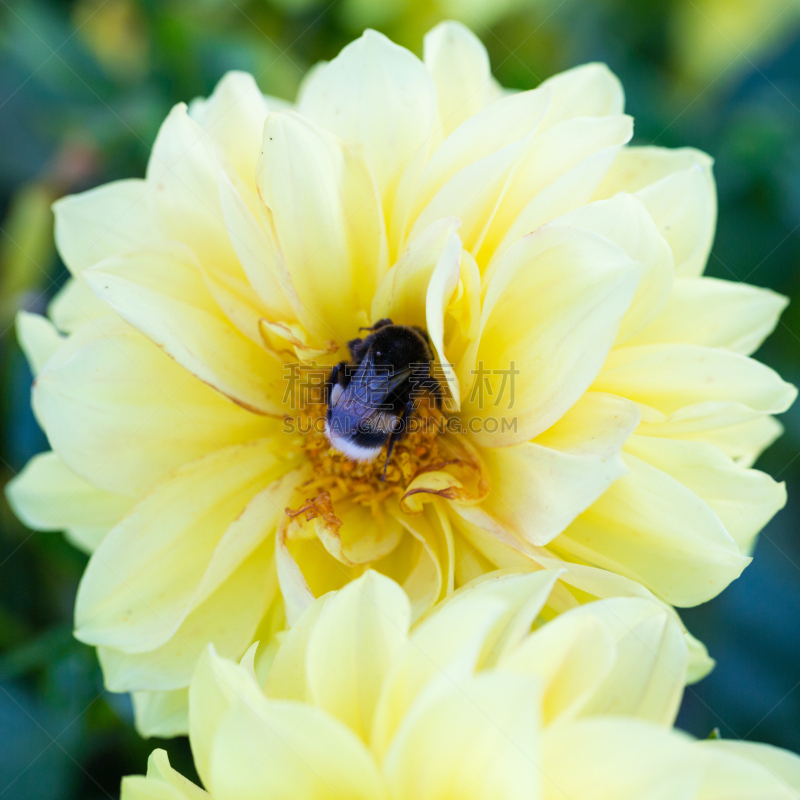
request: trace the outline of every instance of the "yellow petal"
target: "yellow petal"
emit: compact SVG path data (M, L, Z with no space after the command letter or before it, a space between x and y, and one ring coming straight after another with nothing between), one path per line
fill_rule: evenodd
M301 304L298 313L306 328L326 340L333 338L343 344L355 334L355 315L360 311L367 311L378 282L387 268L387 246L376 183L361 152L294 112L270 113L265 124L263 152L259 163L257 180L261 199L271 213L281 250Z
M103 330L91 324L72 335L39 377L34 388L34 406L53 446L71 468L103 490L137 498L166 473L217 448L251 441L275 430L279 423L246 411L190 375L156 345L113 315Z
M745 355L753 353L776 326L780 315L788 303L788 299L770 290L735 282L705 277L677 278L667 304L656 319L647 327L636 335L628 344L641 345L668 343L690 344L723 348Z
M199 98L191 102L188 110L189 116L215 140L229 169L255 194L254 179L256 166L261 148L264 121L268 112L268 104L251 74L238 71L230 71L224 75L208 98Z
M46 317L36 314L21 311L17 313L16 324L16 331L17 339L27 359L34 376L38 375L47 361L59 348L63 340L54 326Z
M665 606L652 600L633 598L613 598L585 605L569 614L593 614L600 618L611 635L616 651L612 667L580 710L582 715L632 716L670 726L674 723L683 694L689 657L687 644L677 616Z
M165 238L183 243L202 261L234 269L238 266L225 225L218 192L219 155L213 140L188 114L186 105L180 102L172 109L160 128L152 149L147 168L147 181L156 222ZM136 249L148 246L146 241Z
M551 726L542 736L542 766L545 773L543 797L547 800L567 800L574 797L583 800L662 800L666 798L694 798L701 769L692 756L690 742L687 737L654 724L630 720L592 719L579 721L572 724Z
M308 642L324 607L333 595L328 593L311 604L291 626L282 642L268 674L264 688L265 695L272 698L305 702L310 701L306 666L307 662Z
M48 307L48 315L58 329L65 333L72 333L87 323L92 322L99 318L114 314L111 308L94 294L83 280L76 278L70 278L64 286L55 296Z
M599 616L589 613L582 613L583 607L566 611L537 630L515 649L508 651L498 665L500 669L539 678L543 687L542 714L544 724L548 725L557 720L570 720L575 716L612 669L616 654L612 635Z
M623 347L614 349L593 385L593 389L618 394L652 407L665 414L670 414L685 406L713 401L739 402L761 413L779 413L786 410L796 398L797 389L785 382L770 368L750 358L728 351L692 345L671 344Z
M640 583L613 572L574 563L570 563L550 557L537 555L536 560L543 568L563 568L563 573L560 578L561 583L568 585L575 594L584 601L596 598L634 598L655 601L655 596ZM669 605L662 605L681 628L688 651L687 683L697 682L711 672L715 663L709 656L705 646L687 631L680 618Z
M755 796L785 800L797 797L800 792L800 757L793 753L770 745L741 740L737 741L717 739L697 742L696 747L709 761L709 770L702 798L744 798Z
M373 758L356 736L338 721L310 705L264 698L253 676L246 669L221 659L209 648L199 665L190 688L190 736L197 769L213 796L254 800L265 796L285 800L300 797L316 800L342 798L377 800L386 797L386 790Z
M251 77L237 88L226 85L220 86L221 96L201 102L197 113L208 127L207 131L188 115L186 107L181 104L175 107L162 125L153 148L147 171L159 224L167 237L180 242L191 249L206 278L209 291L234 324L255 342L260 344L256 321L265 313L259 306L259 296L249 285L232 243L222 205L221 192L226 184L235 184L233 191L247 200L250 215L259 213L254 181L256 160L259 151L265 111L257 106L253 109L251 94L261 97ZM231 134L219 129L222 119L235 126L239 157L249 164L250 173L245 182L239 177L235 169L245 169L245 164L231 165L215 141L215 134L230 138ZM254 152L246 153L248 130L250 138L258 142ZM239 114L239 103L249 106L254 118ZM242 83L235 78L221 83Z
M462 250L460 238L456 232L460 224L456 218L444 218L434 222L415 239L381 281L372 303L371 319L391 318L394 323L421 327L427 331L438 365L435 374L444 377L456 402L460 396L457 379L444 351L444 315L459 279Z
M553 552L619 573L641 583L667 602L679 606L695 605L713 597L739 575L750 559L740 555L738 548L713 510L695 494L670 476L638 459L626 454L623 459L631 471L613 484L597 502L549 545Z
M14 512L28 527L38 530L69 530L71 540L86 551L90 552L95 549L105 535L130 509L132 501L127 497L100 490L68 468L55 452L47 452L34 457L19 474L6 485L6 496Z
M619 80L604 63L588 63L557 74L543 82L539 88L549 90L552 97L551 107L543 123L543 127L547 128L572 117L599 117L621 114L624 109L624 90Z
M474 254L478 252L485 232L491 222L511 172L523 157L534 138L534 130L502 148L468 164L457 172L440 187L436 186L436 192L414 221L407 239L411 241L434 222L442 217L457 217L462 221L461 236L465 249ZM479 117L475 117L454 133L451 138L457 137L460 131L470 126L473 120L477 123ZM428 177L423 173L422 180Z
M717 212L716 190L712 172L712 159L700 151L689 148L672 150L658 147L631 147L621 151L598 193L598 197L606 197L621 191L634 192L645 204L658 228L673 250L676 275L692 277L702 274L713 242Z
M206 645L211 641L222 656L239 659L250 644L268 604L277 593L277 583L271 565L273 546L271 539L258 547L253 554L245 558L217 585L199 593L199 599L168 641L146 652L129 653L101 646L97 651L106 686L110 691L123 692L146 687L151 690L174 691L188 686L197 661Z
M431 29L424 37L424 62L435 83L440 119L445 137L467 119L480 111L495 98L495 88L492 83L490 65L486 49L478 37L463 24L453 21L445 21Z
M512 445L527 441L550 427L580 398L595 377L617 335L620 322L631 301L639 279L639 266L614 242L577 227L566 228L553 224L523 238L502 257L487 290L483 308L481 333L474 358L471 395L462 404L462 418L476 418L483 423L474 439L484 446Z
M453 589L455 568L453 535L450 525L444 526L439 518L439 512L429 506L421 513L411 515L397 512L396 518L411 535L401 542L397 555L392 561L406 568L393 576L403 587L412 604L412 619L417 620L439 600Z
M487 673L457 686L447 685L434 695L429 693L417 702L399 729L384 761L385 774L397 797L403 800L437 800L443 798L527 800L538 796L541 779L538 748L538 710L540 695L539 682L520 675Z
M546 223L588 201L616 153L632 137L633 121L629 116L616 115L607 117L568 119L534 137L518 159L486 227L480 246L471 248L481 264L485 264L495 255L495 251L503 252L521 237ZM582 227L597 230L596 226L588 224Z
M306 659L307 678L312 702L319 708L339 719L364 740L369 742L374 711L384 678L392 666L400 649L407 643L411 614L409 599L395 581L368 570L364 575L338 591L323 608L309 637Z
M76 602L76 634L81 640L134 652L147 652L167 641L173 635L192 608L205 598L197 591L207 570L213 573L217 585L236 564L227 562L218 568L211 559L226 530L260 491L291 468L291 464L275 454L281 443L258 439L250 444L225 448L183 467L161 482L102 542L83 575ZM283 511L283 504L272 507L273 517L264 519L260 532L262 539L271 533ZM206 583L204 594L212 588Z
M412 632L411 640L399 655L384 682L375 712L372 736L372 749L379 758L383 758L394 738L396 732L415 701L432 681L441 681L447 684L463 682L474 672L488 636L505 610L505 603L497 598L472 599L465 597L462 601L448 604L417 625Z
M157 749L152 752L148 760L147 776L128 776L122 779L121 797L127 800L207 800L209 795L177 772L171 768L166 750Z
M367 29L361 37L344 48L335 59L315 70L304 86L299 103L299 111L343 139L354 141L363 145L367 160L376 178L386 219L390 219L399 180L410 162L426 160L438 120L435 86L428 71L416 56L375 31Z
M107 260L83 274L94 292L108 303L128 322L160 346L190 372L242 406L260 413L282 415L283 365L275 356L245 337L232 325L207 290L196 260L186 249L174 245L159 251L138 251Z
M622 446L639 422L639 412L634 404L622 398L590 392L586 394L553 426L534 441L510 447L483 448L481 457L488 471L491 490L481 506L495 519L523 540L536 545L545 545L561 532L579 514L588 508L613 482L627 471L621 457Z
M712 401L682 407L668 416L652 408L639 404L643 412L643 419L636 434L706 442L718 447L742 466L750 466L764 449L781 435L783 429L778 421L738 402Z
M226 175L221 173L219 177L219 189L221 205L231 242L249 283L257 294L264 314L274 320L291 320L295 318L295 313L287 297L287 292L291 292L291 279L276 242L275 234L267 220L260 220L245 203L242 197Z
M485 222L480 216L492 207L491 198L497 198L505 180L504 174L536 132L538 124L548 108L550 97L547 91L532 90L506 97L467 120L449 135L433 154L410 194L404 217L393 224L400 226L401 241L410 240L441 216L454 216L469 212L473 221L470 225L471 235L477 235L476 225ZM485 186L469 185L479 177L486 182ZM474 207L476 199L480 201L478 209Z
M751 467L763 451L767 448L783 434L784 428L775 418L761 415L733 425L713 428L703 431L697 435L689 435L685 437L691 439L696 438L714 445L736 461L741 467ZM643 429L640 433L646 433Z
M567 225L574 224L597 233L619 244L631 259L640 263L642 272L640 282L629 310L622 323L617 342L624 342L631 338L659 316L668 300L673 283L674 265L671 251L665 240L658 232L650 216L641 201L629 194L621 193L609 200L593 202L559 218L557 223Z
M67 196L54 204L56 242L61 256L73 275L110 256L145 246L158 246L164 242L151 211L152 194L146 181L139 179L127 179L106 184L78 195Z
M615 598L590 603L565 612L536 631L517 649L509 652L501 662L501 668L538 676L544 683L544 712L546 722L561 721L580 715L636 716L669 726L673 723L683 692L688 660L688 648L677 616L665 606L655 601L636 598Z
M446 605L499 600L504 606L503 613L494 620L493 626L485 636L478 665L480 669L487 669L502 661L506 653L512 652L526 636L553 592L556 582L563 573L562 569L541 569L534 572L515 574L494 573L482 576L448 596L438 604L434 613L440 613Z
M133 705L135 726L138 733L145 738L155 737L164 738L170 738L188 733L188 691L186 688L167 692L155 692L141 691L132 693L131 697Z
M715 511L743 554L750 556L758 533L786 503L786 491L784 483L778 483L765 473L737 465L715 446L700 442L684 441L647 436L634 436L627 442L626 451L667 473L697 494Z

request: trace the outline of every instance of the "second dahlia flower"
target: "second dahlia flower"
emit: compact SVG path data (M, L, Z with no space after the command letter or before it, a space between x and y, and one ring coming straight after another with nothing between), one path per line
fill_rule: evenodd
M283 641L271 665L252 648L240 666L206 650L190 687L190 737L196 768L209 795L171 769L165 751L153 752L146 776L124 778L121 800L279 799L508 800L644 800L648 798L792 800L800 789L800 758L778 748L741 742L695 741L671 729L683 686L688 653L679 626L663 606L643 598L599 601L571 611L528 633L553 584L557 572L505 576L469 586L438 606L427 619L410 629L411 602L396 582L370 571L338 592L316 601Z
M423 61L371 30L310 74L293 110L263 97L250 76L231 72L208 99L174 107L157 135L145 178L116 182L56 203L56 241L73 277L45 317L22 315L18 333L36 374L32 405L53 449L35 458L8 489L13 507L32 528L63 529L92 555L77 597L76 635L98 648L109 687L136 693L140 719L159 719L159 731L178 729L193 664L209 641L224 655L238 659L263 632L295 621L316 598L374 568L403 585L416 618L463 583L498 567L530 572L564 561L571 581L551 613L599 597L639 594L684 607L711 599L742 572L758 531L785 502L784 487L749 466L781 429L770 415L787 409L796 391L750 355L775 325L785 299L766 290L702 277L716 222L711 159L695 150L627 147L633 131L618 80L596 63L555 76L533 91L507 94L493 81L483 45L463 27L449 22L427 34ZM353 357L347 344L383 318L424 332L445 398L442 409L421 403L411 417L421 425L397 443L389 462L356 463L331 445L320 425L327 411L307 377Z

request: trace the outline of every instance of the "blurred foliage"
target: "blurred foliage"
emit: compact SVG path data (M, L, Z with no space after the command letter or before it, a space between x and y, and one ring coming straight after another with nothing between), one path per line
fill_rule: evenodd
M405 0L0 0L0 467L4 481L47 444L29 409L30 373L13 337L13 314L18 307L41 311L66 276L53 248L51 200L109 180L142 174L157 129L172 103L208 94L226 69L244 69L254 74L265 93L292 99L308 66L331 57L368 24L420 53L424 31L444 16L458 16L470 24L488 46L497 77L506 85L528 89L555 72L588 60L605 60L624 82L639 143L697 146L714 155L721 206L718 233L708 273L775 288L795 301L759 356L797 384L800 377L800 0ZM4 800L116 797L121 774L142 771L153 742L143 742L133 732L128 698L104 692L94 653L71 637L72 605L85 558L56 534L30 534L1 505L0 518L0 791ZM788 432L759 465L789 485L789 505L762 534L753 565L718 599L683 615L720 663L714 674L688 692L678 721L700 738L719 728L723 737L746 737L800 749L800 403L783 418ZM184 774L193 773L186 741L166 742L173 764Z

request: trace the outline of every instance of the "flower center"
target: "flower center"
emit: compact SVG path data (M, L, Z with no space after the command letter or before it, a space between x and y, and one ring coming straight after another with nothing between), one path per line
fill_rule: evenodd
M378 458L369 462L354 461L332 446L324 433L318 417L314 420L303 447L313 468L313 476L303 489L308 493L328 492L333 498L345 497L354 502L368 506L387 499L393 495L402 495L416 475L450 462L453 458L443 448L440 433L445 429L446 417L435 405L424 400L418 406L409 422L409 432L395 443L389 462L386 465L386 446ZM324 417L325 406L318 406L317 414Z

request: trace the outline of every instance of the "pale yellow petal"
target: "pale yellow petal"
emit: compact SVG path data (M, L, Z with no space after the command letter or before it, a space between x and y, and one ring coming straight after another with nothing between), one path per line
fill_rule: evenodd
M798 390L783 380L770 368L750 358L729 351L686 344L624 346L613 350L593 385L593 389L618 394L649 406L665 414L670 414L685 406L716 401L741 403L760 413L779 413L785 411L795 399Z
M495 572L483 575L449 595L432 611L431 615L439 614L446 605L469 604L476 601L487 602L500 601L504 607L503 613L494 620L493 626L485 636L478 665L481 670L493 667L508 653L512 652L527 635L557 586L556 582L564 572L560 569L540 569L532 572L512 574Z
M435 222L415 239L404 252L396 264L387 272L377 290L372 305L372 319L390 318L394 323L420 327L427 331L438 366L434 374L448 383L451 398L457 403L460 397L460 391L454 371L446 356L444 344L444 315L460 278L461 242L457 232L460 222L453 218L444 218Z
M376 31L367 30L361 37L347 46L329 63L318 67L303 87L298 110L338 136L361 144L377 181L386 218L390 220L398 183L410 163L426 162L438 121L436 89L428 71L417 57Z
M103 330L92 324L73 334L40 375L34 387L34 406L53 447L71 468L103 490L137 498L164 475L183 464L222 447L243 443L275 431L279 423L241 408L188 373L151 341L117 318L111 317Z
M161 347L191 373L244 407L260 413L282 415L283 365L278 358L247 338L233 326L207 290L199 265L188 250L174 245L159 251L137 251L107 260L83 273L94 292L108 303L128 322Z
M261 148L264 121L268 112L268 105L253 76L245 72L231 71L224 75L208 98L198 98L191 103L188 110L189 116L201 126L216 142L229 169L255 194L254 182L256 166Z
M639 412L634 404L622 398L591 392L585 395L554 425L534 441L514 446L482 449L481 458L488 472L491 490L481 506L496 520L523 540L543 546L564 530L573 519L588 508L613 482L627 471L621 457L622 446L638 424Z
M42 315L21 311L17 313L16 324L16 333L18 342L26 357L34 376L38 375L46 363L62 344L63 340L54 326L47 318Z
M415 219L408 235L408 240L412 240L435 221L443 217L458 217L462 223L460 232L465 248L474 254L478 252L485 232L492 220L512 171L523 157L534 138L534 130L521 138L488 155L467 164L442 185L435 185L435 194ZM466 123L463 128L471 127L470 123L479 121L477 116ZM453 134L451 138L458 136L460 129ZM421 182L429 178L424 173Z
M188 733L188 688L178 690L161 692L138 691L131 694L133 706L135 727L138 733L145 738L155 737L164 738L170 738Z
M202 261L236 270L238 265L226 228L220 204L218 189L219 157L213 138L188 116L186 104L178 103L171 111L163 123L154 142L147 168L147 181L156 224L165 238L183 243ZM135 248L148 246L146 240Z
M216 797L254 800L267 796L276 800L292 800L299 797L315 800L343 798L379 800L387 795L382 778L370 753L352 732L339 722L310 705L266 699L252 676L246 669L217 657L210 648L199 665L190 688L190 734L196 766L210 792Z
M48 452L33 457L21 472L5 486L6 496L14 512L28 527L38 530L64 530L70 532L70 538L83 549L90 552L95 549L107 532L126 514L133 504L130 498L99 489L67 467L56 453Z
M723 348L745 355L753 353L776 326L780 315L788 303L788 299L770 290L741 283L705 277L677 278L667 304L656 319L647 327L636 335L628 344L642 345L666 343L691 344Z
M624 92L620 81L604 63L589 63L562 72L544 81L539 88L548 90L552 96L552 103L549 111L543 122L543 127L550 127L566 119L574 117L600 117L621 114L624 109Z
M371 319L390 318L397 324L426 326L426 297L431 278L439 259L458 242L458 251L452 260L457 269L461 248L457 230L460 224L456 218L443 218L434 223L411 242L393 267L386 273L376 291L371 308Z
M617 150L630 140L633 130L633 120L623 114L605 117L568 119L532 138L516 161L495 208L491 209L491 217L485 220L481 241L469 248L484 266L498 250L503 252L521 237L589 199ZM596 224L590 223L582 227L597 230ZM571 206L567 203L578 198L579 202ZM634 232L642 226L634 225ZM635 239L635 233L626 237Z
M544 567L552 569L558 567L564 570L560 579L562 583L569 586L574 593L584 601L588 601L594 598L635 598L656 601L656 597L640 583L614 572L595 568L576 563L571 563L550 557L537 555L536 560ZM705 646L687 631L680 618L668 605L662 604L681 628L688 652L687 683L695 683L710 673L716 663L709 656Z
M84 281L78 278L70 278L64 286L55 296L48 306L48 315L58 329L65 333L71 333L88 323L93 322L99 318L114 314L113 310L95 295Z
M618 245L592 232L550 224L521 240L502 257L487 290L483 308L481 333L472 362L473 383L470 395L462 404L462 417L479 419L484 424L474 439L484 446L512 445L526 441L548 429L572 406L591 384L607 355L638 284L640 269ZM504 430L499 423L505 421L513 430Z
M449 604L417 625L412 632L410 641L399 655L383 684L375 713L372 737L372 749L381 760L390 746L396 732L416 700L432 681L442 681L446 684L462 682L472 675L485 646L488 635L504 612L506 604L498 598L465 599L460 602Z
M78 195L67 196L54 204L56 242L61 257L74 275L110 256L149 245L158 246L164 241L151 211L152 193L146 181L139 179L127 179L106 184Z
M333 595L329 594L318 599L309 606L287 632L277 653L267 677L264 689L266 695L275 699L294 700L307 703L310 699L306 669L308 645L309 640L324 607Z
M658 229L673 249L676 276L700 276L706 265L713 240L716 223L716 193L711 168L711 162L709 158L705 163L697 164L687 169L682 170L638 191L637 196L644 202Z
M613 668L616 653L612 635L599 617L589 613L580 613L583 607L566 611L537 630L515 649L508 652L498 665L499 669L538 678L542 684L543 695L541 712L543 724L548 725L556 721L571 721Z
M643 417L637 434L707 442L716 446L743 466L750 466L764 449L781 435L783 429L778 421L739 402L709 401L683 407L668 415L640 403Z
M497 199L505 180L505 173L534 135L538 125L549 105L550 97L547 91L532 90L506 97L467 120L449 135L432 155L415 185L409 189L408 207L401 209L405 215L393 222L393 234L399 235L402 242L412 239L438 217L471 213L470 232L476 233L483 222L481 215L492 210L492 198ZM486 186L470 185L472 180L480 178L488 182Z
M713 242L717 212L716 190L712 170L713 161L708 155L692 148L671 149L656 147L633 147L622 150L598 191L598 197L608 197L620 191L635 192L646 205L658 228L673 250L676 276L697 276L702 274Z
M184 466L165 479L118 524L95 552L83 576L76 601L76 635L84 641L139 653L152 650L171 638L192 608L205 598L198 591L207 569L216 579L203 587L205 593L227 576L236 563L215 564L212 558L225 532L257 494L291 468L291 462L275 452L282 449L279 442L257 440L248 444L226 448ZM271 506L274 517L263 519L262 539L271 533L283 511L284 503Z
M765 798L796 799L800 794L800 757L790 751L764 744L741 740L716 739L700 741L695 745L701 753L709 757L709 768L702 796L703 800L737 798L745 799L757 795Z
M617 343L628 341L660 315L669 298L673 283L674 267L672 254L669 246L657 230L642 202L632 195L621 193L608 200L594 202L559 218L557 223L567 225L574 224L597 233L619 244L632 259L640 263L642 272L638 288L630 307L621 325Z
M258 155L263 124L246 117L237 121L229 118L237 115L237 100L231 96L232 87L222 87L224 97L207 100L206 115L199 114L209 127L205 129L189 116L183 103L174 107L160 129L148 164L147 179L153 190L153 201L158 223L167 238L180 242L192 251L206 278L208 291L237 327L255 342L261 344L256 322L263 314L258 295L248 284L247 277L238 259L227 227L220 194L221 184L234 183L235 192L246 200L250 214L258 214L259 206L255 189L255 160ZM230 165L215 138L215 131L223 136L231 136L216 129L222 118L237 128L236 135L246 139L247 133L259 143L254 153L245 154L246 147L239 148L240 157L251 164L251 173L246 181L240 179L234 167ZM241 91L238 100L247 105L246 95L257 90L251 77ZM230 283L237 287L232 294Z
M101 646L97 651L106 687L113 692L134 691L142 687L159 691L174 691L188 686L197 661L207 644L211 641L221 656L239 659L251 643L263 614L277 592L277 583L272 565L273 545L270 539L244 559L216 586L198 593L199 598L168 641L146 652L129 653Z
M298 314L308 330L325 340L347 341L356 333L355 314L367 311L378 282L387 268L387 246L376 183L361 151L293 112L269 114L264 131L264 146L259 164L257 180L261 199L271 213L280 247L300 303Z
M778 483L765 473L738 465L716 447L702 442L683 441L649 436L633 436L626 445L626 451L667 473L701 497L718 515L743 554L750 555L758 533L786 503L786 491L784 483Z
M440 599L453 589L455 569L453 554L454 547L452 529L444 527L437 518L437 512L428 505L421 514L398 513L396 518L410 534L401 543L395 563L404 567L400 574L393 576L402 585L412 604L412 619L417 620Z
M662 800L669 798L694 799L701 772L700 764L692 756L690 739L676 732L671 732L653 724L634 720L589 719L562 726L557 724L546 730L542 737L543 797L547 800Z
M400 650L407 642L411 616L410 601L397 583L373 571L368 572L337 592L323 608L309 637L306 658L306 669L311 703L340 720L364 740L369 742L374 711L384 678L392 666Z
M206 800L210 796L199 787L191 782L171 767L166 751L159 749L152 752L148 760L147 776L127 776L123 778L121 788L121 797L127 800Z
M272 226L267 224L268 220L262 220L251 211L227 176L220 174L219 183L220 201L231 242L249 283L258 296L264 314L271 320L294 320L296 315L286 295L291 291L291 279L278 247Z
M750 559L744 557L718 517L707 503L672 477L627 453L624 458L630 472L613 484L597 502L548 546L553 552L570 560L576 559L618 573L641 583L665 601L678 606L692 606L714 597L739 575Z
M453 21L444 21L432 29L424 36L424 63L434 80L438 101L439 115L445 137L467 119L482 110L495 96L495 88L492 82L489 59L486 49L478 37L463 24Z
M399 800L439 800L443 798L529 800L538 796L541 779L538 747L540 687L537 681L521 675L497 673L484 673L459 685L446 684L435 693L428 692L417 701L400 727L385 758L384 771Z
M689 658L688 647L678 617L667 607L655 601L636 598L613 598L584 605L568 614L593 615L600 619L612 638L616 652L611 668L580 709L582 716L631 716L669 726L673 725L683 694Z

